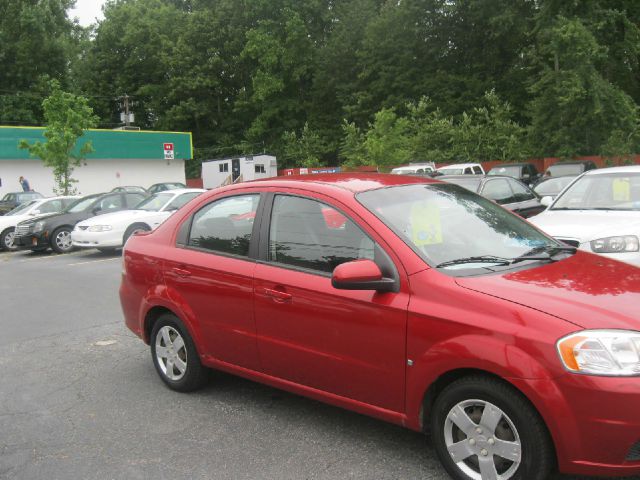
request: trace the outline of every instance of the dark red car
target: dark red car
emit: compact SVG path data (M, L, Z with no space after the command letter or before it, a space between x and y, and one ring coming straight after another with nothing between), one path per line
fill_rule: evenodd
M430 434L436 450L447 471L456 479L544 479L555 468L567 473L598 475L632 475L640 473L640 269L579 251L548 237L522 219L482 197L459 186L416 177L336 174L280 178L219 188L190 202L152 233L130 237L124 252L124 270L120 295L127 326L151 346L152 359L162 380L172 389L186 392L203 384L205 367L216 368Z

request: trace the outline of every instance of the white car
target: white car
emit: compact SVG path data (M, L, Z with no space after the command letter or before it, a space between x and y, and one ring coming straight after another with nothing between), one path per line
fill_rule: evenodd
M580 249L632 264L640 267L640 166L628 166L591 170L577 177L552 203L550 198L544 197L542 202L550 205L544 212L527 220L554 237Z
M0 216L0 250L15 250L13 245L14 231L17 224L24 220L44 215L58 213L64 210L80 197L70 196L59 196L57 197L41 198L32 200L20 205L3 216Z
M436 171L442 175L464 175L468 174L470 175L481 174L484 176L485 172L482 166L478 163L462 163L460 164L454 164L438 168Z
M175 211L206 190L202 189L175 189L157 193L145 199L132 210L125 210L96 216L78 223L70 235L73 246L83 248L96 248L103 252L111 252L123 246L128 238L134 233L142 231L152 231L168 218Z

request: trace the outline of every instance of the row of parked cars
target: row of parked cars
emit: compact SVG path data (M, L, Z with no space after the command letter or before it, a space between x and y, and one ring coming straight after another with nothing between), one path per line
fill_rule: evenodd
M121 247L135 231L149 231L156 227L172 213L204 190L200 189L187 189L182 183L155 184L150 192L140 187L118 187L109 193L94 194L81 197L65 196L33 199L19 206L0 218L0 249L7 250L27 249L35 251L43 251L49 248L59 253L66 253L76 247L83 248L96 248L104 252L109 252Z

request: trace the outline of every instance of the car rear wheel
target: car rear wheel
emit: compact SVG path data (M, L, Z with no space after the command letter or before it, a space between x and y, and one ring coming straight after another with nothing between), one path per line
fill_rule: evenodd
M58 253L67 253L73 250L73 245L71 239L71 229L68 227L60 227L53 232L51 239L51 246L54 251Z
M6 228L0 235L0 250L5 250L9 251L16 250L16 248L13 243L14 235L14 228Z
M547 430L537 412L518 392L500 381L485 377L478 376L459 379L446 387L435 400L431 417L431 431L436 451L446 470L455 480L542 480L547 478L553 465L553 451Z
M134 224L127 228L123 237L123 245L125 244L131 235L141 232L147 232L151 230L147 225L141 224Z
M197 389L204 385L206 378L206 370L201 363L193 341L182 323L175 315L167 313L160 316L153 327L150 340L152 358L156 369L161 378L168 387L176 391L187 392Z

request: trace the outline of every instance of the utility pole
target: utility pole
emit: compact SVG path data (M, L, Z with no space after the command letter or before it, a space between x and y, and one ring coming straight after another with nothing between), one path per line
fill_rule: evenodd
M130 102L130 98L126 93L122 96L118 98L120 110L124 109L124 112L121 111L121 120L125 125L125 129L129 127L132 121L134 121L133 117L133 113L130 112L130 107L133 107L133 102Z

